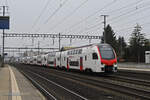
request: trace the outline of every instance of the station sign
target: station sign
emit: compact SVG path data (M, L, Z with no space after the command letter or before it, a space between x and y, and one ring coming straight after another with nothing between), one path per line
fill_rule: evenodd
M0 29L9 29L9 16L0 16Z

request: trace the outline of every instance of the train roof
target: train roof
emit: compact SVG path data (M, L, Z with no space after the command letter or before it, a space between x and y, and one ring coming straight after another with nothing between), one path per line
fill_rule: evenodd
M78 47L72 47L68 48L65 50L66 49L61 49L61 51L65 51L75 49L86 47L100 45L98 46L102 45L101 46L105 45L109 45L110 44L102 43L96 43L94 44L86 45Z

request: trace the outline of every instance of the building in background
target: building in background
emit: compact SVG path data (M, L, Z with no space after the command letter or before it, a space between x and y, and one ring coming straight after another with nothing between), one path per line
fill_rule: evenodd
M150 62L150 51L145 51L145 63L149 64Z

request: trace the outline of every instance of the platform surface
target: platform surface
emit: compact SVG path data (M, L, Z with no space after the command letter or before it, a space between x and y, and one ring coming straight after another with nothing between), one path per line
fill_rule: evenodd
M118 63L118 69L127 70L131 70L144 71L150 71L150 64L140 63L135 63L128 62L124 63Z
M9 65L5 65L5 67L4 68L0 68L0 100L46 100L44 96L31 84L29 80L24 77L15 67Z
M9 94L11 91L11 87L10 83L11 83L9 69L8 67L1 68L0 66L0 100L11 100L11 96Z

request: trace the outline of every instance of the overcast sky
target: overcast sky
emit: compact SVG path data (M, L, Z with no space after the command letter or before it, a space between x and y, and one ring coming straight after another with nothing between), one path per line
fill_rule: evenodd
M146 34L144 35L148 38L150 38L150 32L149 34L150 28L149 29L150 23L150 0L0 0L0 6L7 5L9 6L10 26L10 30L5 32L27 33L50 33L73 34L96 35L102 35L103 29L103 17L100 16L104 14L109 15L107 18L107 24L110 24L115 32L117 37L120 36L124 36L125 40L128 42L134 27L137 23L142 26L142 32ZM6 46L16 47L15 46L21 47L26 46L31 47L32 43L32 39L28 38L6 38ZM56 38L53 46L52 39L35 39L34 43L34 47L37 47L38 41L40 41L40 46L43 47L58 47L58 41ZM84 45L89 43L89 40L72 40L72 41L71 45L69 39L62 40L62 46L75 46ZM92 40L91 42L93 43L100 42L99 40ZM0 44L2 44L2 41L0 41Z

